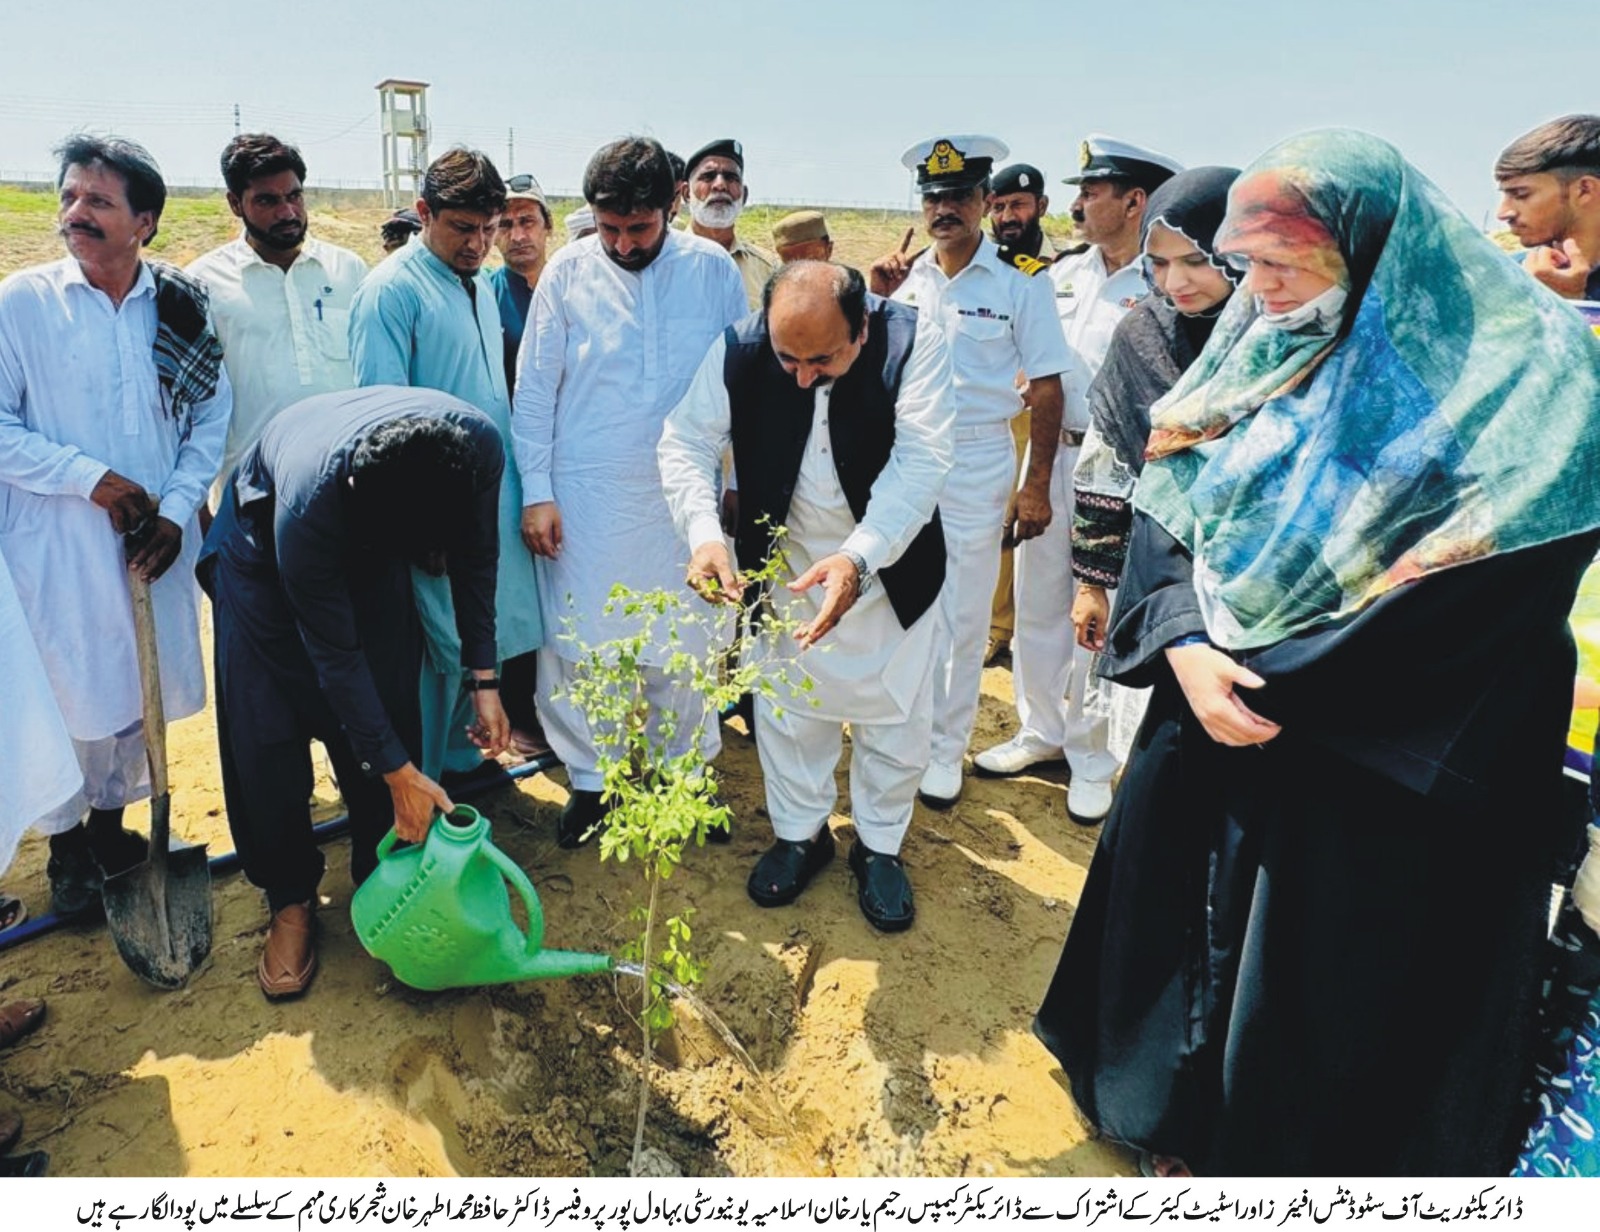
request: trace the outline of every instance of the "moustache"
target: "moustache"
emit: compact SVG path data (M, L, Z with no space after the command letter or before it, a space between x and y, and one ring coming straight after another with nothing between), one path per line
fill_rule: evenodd
M944 225L960 225L961 221L960 216L948 215L938 215L934 219L931 225L937 227Z
M1082 225L1085 220L1085 214L1080 210L1070 210L1069 213L1073 221L1077 225Z
M79 233L102 239L105 238L104 232L94 224L83 223L81 224L69 224L58 228L59 235L64 238L71 233Z

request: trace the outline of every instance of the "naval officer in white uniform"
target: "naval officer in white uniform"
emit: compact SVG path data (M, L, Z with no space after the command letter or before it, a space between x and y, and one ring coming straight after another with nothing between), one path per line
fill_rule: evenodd
M1064 406L1060 445L1055 456L1049 492L1055 516L1046 532L1017 549L1012 677L1020 728L1012 739L976 754L973 765L979 774L1010 776L1041 762L1066 757L1071 771L1067 804L1069 816L1085 825L1099 822L1109 810L1118 759L1107 745L1111 686L1091 678L1091 655L1075 651L1073 628L1061 621L1061 612L1072 610L1074 587L1071 537L1074 503L1072 476L1089 429L1088 390L1103 361L1118 323L1149 291L1138 257L1146 196L1182 167L1158 152L1104 134L1091 134L1081 145L1077 172L1063 181L1079 189L1069 210L1078 232L1091 246L1058 259L1047 272L1072 361L1062 376Z
M1050 485L1060 432L1063 399L1060 375L1071 363L1049 281L1029 277L1005 262L981 226L988 204L990 167L1009 152L1003 143L987 136L950 136L918 143L901 158L915 173L932 248L912 258L893 253L872 266L873 288L915 308L942 332L951 357L955 418L955 454L961 482L950 485L941 503L947 549L947 570L935 647L934 724L931 757L918 791L931 807L948 807L960 796L965 755L977 711L983 661L1003 537L1022 542L1043 532L1052 520ZM1012 525L1005 525L1017 470L1010 420L1026 406L1032 412L1028 465L1016 493Z

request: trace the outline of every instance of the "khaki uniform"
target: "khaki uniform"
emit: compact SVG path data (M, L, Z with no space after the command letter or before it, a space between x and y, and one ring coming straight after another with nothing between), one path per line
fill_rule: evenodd
M759 308L766 283L781 263L776 255L763 248L748 244L736 235L730 254L738 267L743 280L750 308L754 310Z

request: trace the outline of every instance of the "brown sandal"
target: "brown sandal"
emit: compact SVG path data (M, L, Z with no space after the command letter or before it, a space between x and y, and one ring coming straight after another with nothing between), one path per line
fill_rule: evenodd
M286 906L273 915L258 966L258 982L264 994L272 1001L298 996L306 991L317 969L314 903L307 902Z
M46 1007L42 1000L23 1000L0 1005L0 1050L10 1046L36 1029L45 1015Z

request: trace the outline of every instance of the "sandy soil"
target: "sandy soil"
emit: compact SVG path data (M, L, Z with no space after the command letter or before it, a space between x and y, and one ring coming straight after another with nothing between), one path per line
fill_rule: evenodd
M321 974L304 1001L269 1005L253 979L266 916L259 894L238 874L216 881L214 954L183 992L161 995L127 972L101 925L66 929L0 954L0 999L42 995L51 1007L43 1029L0 1056L0 1109L18 1108L27 1120L23 1148L49 1150L56 1175L622 1174L628 1169L638 1077L638 1032L622 1000L637 984L605 977L425 995L400 986L359 947L348 922L347 849L333 843L323 890ZM749 868L770 839L755 751L731 724L721 767L737 820L732 844L695 851L670 884L669 911L694 906L696 947L709 966L703 997L738 1035L766 1077L754 1075L687 1011L651 1081L655 1094L648 1136L657 1164L693 1174L1111 1174L1131 1171L1126 1153L1088 1139L1051 1059L1027 1030L1070 921L1095 838L1065 818L1063 768L1009 782L969 778L965 799L947 814L920 809L906 848L920 912L911 932L884 938L861 919L843 854L793 907L763 912L744 893ZM560 851L552 828L566 788L558 771L479 800L501 844L539 884L552 947L615 952L627 934L634 869L600 865L595 850ZM174 825L183 836L229 850L209 712L173 726ZM165 258L185 261L234 233L224 211L176 200L163 224ZM895 214L833 211L840 259L864 263L898 243L907 220ZM60 255L47 209L0 233L0 271ZM319 208L313 232L375 256L376 224L388 211ZM47 902L44 842L30 837L3 883L41 913ZM975 748L1011 733L1009 673L989 670ZM322 816L340 811L333 787L324 782ZM848 821L835 818L837 837L850 842Z
M707 1175L1108 1175L1131 1171L1126 1152L1088 1138L1054 1062L1027 1029L1069 923L1096 837L1066 819L1062 766L1007 782L969 778L964 799L948 813L919 809L905 852L918 895L919 918L908 934L879 936L861 918L843 853L792 908L759 910L743 891L749 867L768 841L758 760L735 720L720 765L737 820L732 844L693 851L669 885L668 908L695 907L696 945L709 970L702 995L742 1041L765 1077L753 1073L688 1011L649 1078L655 1090L647 1139L660 1170ZM24 1149L48 1149L55 1175L619 1175L627 1172L638 1078L638 1031L623 1001L638 985L608 976L423 995L403 987L361 949L348 922L347 847L334 842L323 888L321 972L305 1000L275 1006L262 999L253 976L265 920L261 896L238 874L215 882L215 952L185 990L165 995L142 984L122 965L102 925L67 928L0 955L0 999L42 995L50 1004L43 1029L0 1056L0 1104L25 1116ZM500 844L530 872L542 895L552 947L615 952L627 934L634 869L600 864L595 850L560 851L552 836L565 778L558 770L479 799ZM228 849L210 712L173 726L172 755L176 829L217 852ZM1013 725L1008 671L989 669L975 748L1005 736ZM40 912L47 901L44 842L30 836L5 883ZM322 784L323 814L339 811L332 785ZM850 842L848 820L834 817L835 836Z

